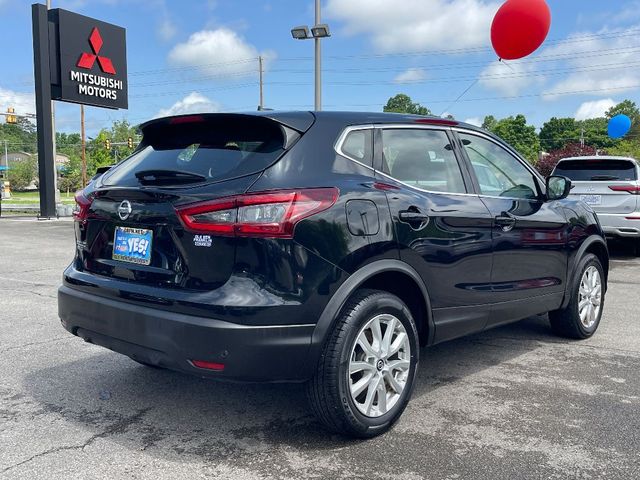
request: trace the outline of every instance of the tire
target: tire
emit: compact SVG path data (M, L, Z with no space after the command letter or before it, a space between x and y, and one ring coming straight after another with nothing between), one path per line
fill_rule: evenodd
M566 308L549 312L549 317L552 330L558 335L569 338L578 339L585 339L591 337L598 328L604 307L605 293L604 272L600 260L594 254L587 254L580 260L577 270L578 274L573 278L570 292L571 298ZM597 288L591 288L586 272L590 272L593 279L593 271L597 272L599 280L599 300L586 294L590 291L597 292ZM595 299L593 303L590 301L585 304L587 310L592 307L594 314L586 313L585 318L581 318L580 311L581 298L586 299L587 297ZM585 286L584 295L581 294L581 285ZM599 302L597 310L595 302Z
M322 424L329 430L347 436L361 438L370 438L385 432L398 420L408 403L412 392L419 359L419 346L416 326L408 307L396 296L383 291L362 289L356 292L343 308L334 328L324 346L315 375L307 384L307 395L311 409ZM374 332L380 338L383 342L375 341ZM366 388L358 394L357 390L366 384ZM386 332L392 332L387 341ZM352 388L357 391L352 396Z

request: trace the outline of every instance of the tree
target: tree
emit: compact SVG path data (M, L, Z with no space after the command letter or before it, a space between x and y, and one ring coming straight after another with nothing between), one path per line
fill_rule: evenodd
M545 155L539 160L535 166L538 171L545 177L549 176L559 161L564 158L584 156L592 156L597 154L599 152L593 147L589 146L581 147L580 143L575 142L566 145Z
M127 139L130 137L135 139L137 128L130 125L128 121L123 119L114 121L110 129L102 129L95 138L90 141L87 145L87 175L89 179L94 175L97 168L112 165L130 155L134 150L127 147ZM105 149L105 142L107 139L111 141L112 146L110 150ZM134 140L134 149L137 144Z
M632 121L632 125L637 125L640 121L640 110L633 101L629 100L625 100L612 107L605 113L605 118L610 119L619 114L623 114L628 116Z
M490 131L500 137L519 152L525 158L534 165L536 163L540 149L540 141L533 125L527 125L526 117L521 114L514 117L512 116L497 121L492 127Z
M29 186L36 177L38 172L37 158L33 157L30 157L23 160L13 162L8 172L8 178L12 188L16 190L22 190Z
M539 135L541 148L545 151L557 150L563 147L568 143L575 142L579 139L580 131L578 124L574 118L562 118L552 117L549 121L545 122L542 127Z
M606 118L608 120L619 114L623 114L628 116L631 119L632 125L630 130L624 138L633 142L640 142L640 110L633 101L627 99L610 108L605 114Z
M630 157L640 161L640 142L633 140L623 140L619 142L614 146L608 149L607 152L610 156L611 155Z
M35 126L29 119L22 117L17 117L17 124L0 124L0 142L4 143L6 140L9 150L14 151L20 151L30 153L36 153L36 133Z
M615 145L619 142L609 137L607 131L607 125L608 121L605 117L589 119L577 122L578 132L578 138L582 130L584 136L585 144L590 145L598 149L606 149Z
M486 130L491 131L494 129L497 123L497 119L492 115L485 116L485 117L481 127Z
M418 103L414 103L408 95L404 94L398 94L389 99L387 103L383 108L383 112L404 113L422 115L431 115L432 113L428 108L423 106Z

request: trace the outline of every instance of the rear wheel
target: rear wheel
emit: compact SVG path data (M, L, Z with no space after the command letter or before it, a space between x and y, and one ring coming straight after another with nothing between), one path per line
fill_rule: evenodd
M602 266L598 258L592 254L588 254L580 262L578 269L579 274L573 279L573 284L571 288L571 298L566 308L548 313L553 331L559 335L570 338L583 339L590 337L594 334L598 327L601 319L605 296L604 279L604 274Z
M399 298L389 293L375 290L362 290L357 292L344 308L330 337L325 346L314 378L308 383L307 390L310 406L317 417L328 429L345 435L364 438L376 436L388 430L400 416L408 403L413 387L418 360L418 338L414 321L408 308Z

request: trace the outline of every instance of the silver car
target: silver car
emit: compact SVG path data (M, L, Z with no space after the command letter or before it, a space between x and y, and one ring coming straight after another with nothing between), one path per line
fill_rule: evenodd
M605 156L595 156L591 157L574 157L562 159L554 169L553 175L562 175L571 179L573 185L570 196L581 200L590 205L597 214L605 233L609 236L635 238L640 243L640 166L636 160L632 158Z

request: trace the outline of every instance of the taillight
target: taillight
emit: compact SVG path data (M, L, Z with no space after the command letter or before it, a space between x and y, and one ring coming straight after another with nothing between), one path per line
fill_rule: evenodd
M216 371L223 371L225 366L225 365L221 363L213 362L198 360L191 360L191 362L194 366L198 368Z
M73 212L73 218L77 221L81 222L85 222L88 218L89 211L92 201L90 197L86 197L83 190L79 190L75 195L75 201L76 203Z
M301 220L329 208L336 202L339 192L337 188L316 188L312 189L277 191L247 194L177 208L178 213L187 229L198 232L204 232L230 236L249 236L283 238L292 238L295 225Z
M626 192L631 194L640 195L640 185L616 185L612 186L609 186L609 189L619 192Z

